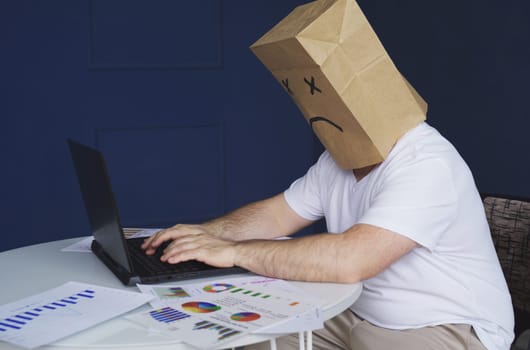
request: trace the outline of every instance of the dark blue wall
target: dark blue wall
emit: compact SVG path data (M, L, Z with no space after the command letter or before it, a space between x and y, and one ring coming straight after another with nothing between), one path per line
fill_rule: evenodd
M172 0L8 0L0 2L0 115L3 120L0 212L4 231L0 251L28 244L90 234L66 145L67 136L97 147L105 153L124 225L165 226L179 221L192 222L216 216L250 201L280 192L312 163L320 148L294 104L247 47L299 4L307 2L300 0L196 0L187 2ZM452 141L469 163L481 191L530 196L528 157L525 150L530 149L528 111L530 71L530 6L527 0L484 1L358 0L399 69L430 104L428 120Z
M530 197L530 158L527 153L530 148L530 115L528 105L530 98L530 2L525 0L471 0L461 1L379 0L373 1L368 0L360 2L397 66L429 103L428 121L442 132L456 146L471 168L480 192L501 193Z

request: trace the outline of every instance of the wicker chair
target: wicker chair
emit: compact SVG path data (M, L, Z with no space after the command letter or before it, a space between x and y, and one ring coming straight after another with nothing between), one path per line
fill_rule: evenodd
M483 201L493 240L511 294L515 317L515 340L511 350L530 350L530 199L519 198L501 195L483 195Z

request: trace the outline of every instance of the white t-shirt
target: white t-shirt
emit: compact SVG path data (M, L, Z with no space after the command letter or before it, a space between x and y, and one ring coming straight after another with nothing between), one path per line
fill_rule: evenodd
M328 233L340 233L359 223L374 225L404 235L420 245L376 276L364 281L363 293L351 308L359 316L378 326L391 329L404 329L451 323L472 325L482 343L490 350L508 349L513 338L514 321L510 295L493 245L483 206L471 173L466 164L451 144L429 125L422 123L407 133L398 141L385 161L372 170L368 175L358 182L351 170L340 169L326 151L305 176L295 181L285 193L286 202L301 216L312 221L326 217Z

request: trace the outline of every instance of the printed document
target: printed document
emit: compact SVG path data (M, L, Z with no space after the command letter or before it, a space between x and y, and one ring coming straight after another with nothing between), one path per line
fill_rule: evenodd
M75 282L68 282L61 286L23 299L18 301L0 306L0 340L29 349L52 343L60 339L130 311L150 301L152 297L146 294L139 293Z

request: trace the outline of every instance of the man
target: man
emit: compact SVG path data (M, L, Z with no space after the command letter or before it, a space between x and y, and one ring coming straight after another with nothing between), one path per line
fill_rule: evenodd
M291 280L349 283L363 281L363 293L350 309L326 323L325 329L315 332L314 347L320 349L378 350L383 349L508 349L513 337L513 316L508 290L492 243L481 200L468 167L453 146L425 121L426 105L416 92L396 70L354 0L321 0L299 7L251 47L292 97L326 148L315 165L284 192L268 199L247 205L220 218L198 225L177 225L148 238L142 247L151 255L162 242L173 239L161 259L173 263L194 259L221 267L240 266L258 274ZM326 218L328 232L290 240L270 240L278 237L291 235L322 217ZM280 349L297 348L297 342L291 336L280 339ZM341 66L340 75L333 71L335 66Z

